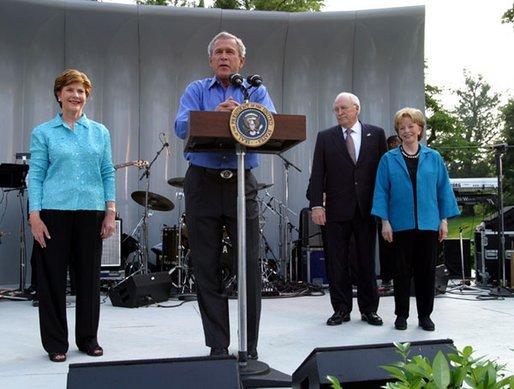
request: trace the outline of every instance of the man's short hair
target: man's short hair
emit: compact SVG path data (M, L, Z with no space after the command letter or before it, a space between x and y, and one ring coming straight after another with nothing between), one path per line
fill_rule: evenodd
M350 99L355 106L357 106L359 114L360 112L360 102L359 98L355 95L351 93L347 92L342 92L338 94L334 100L334 104L335 102L335 101L342 97L346 97L346 98Z
M409 107L401 108L395 115L394 120L395 129L398 134L399 126L402 118L407 117L411 119L412 121L420 126L422 130L418 137L418 140L421 140L423 137L425 129L425 125L426 123L424 114L418 109Z
M209 57L213 56L212 55L213 47L215 42L220 39L234 39L236 43L240 57L245 58L246 52L246 48L244 44L241 39L234 35L225 31L223 31L214 36L210 42L207 49Z

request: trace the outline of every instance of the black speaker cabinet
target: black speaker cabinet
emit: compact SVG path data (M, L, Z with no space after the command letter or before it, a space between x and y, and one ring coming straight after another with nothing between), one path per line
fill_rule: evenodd
M171 294L172 282L168 272L153 273L131 276L124 280L109 291L109 297L113 306L132 308L143 306L168 300Z
M299 236L302 247L323 247L322 235L320 226L319 226L312 222L311 214L311 210L309 208L305 208L300 211Z
M461 256L460 239L447 239L443 241L444 263L449 273L449 279L462 279L462 267ZM471 252L470 248L471 246L470 239L462 239L463 246L464 272L464 278L471 278Z
M362 345L339 347L315 348L293 374L293 389L332 388L326 376L331 375L337 377L344 389L370 389L379 388L392 380L389 373L379 366L398 362L401 358L392 343L384 344ZM411 356L422 355L432 360L440 349L444 352L455 351L452 340L448 339L411 342Z
M96 363L70 364L67 380L67 389L139 389L143 388L154 389L187 389L210 388L237 389L241 388L236 358L232 356L226 357L202 357L124 361Z

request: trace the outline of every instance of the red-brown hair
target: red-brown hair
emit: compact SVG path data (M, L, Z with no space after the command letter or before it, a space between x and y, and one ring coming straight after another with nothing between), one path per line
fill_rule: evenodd
M57 93L59 92L66 86L77 82L82 84L85 90L86 96L88 98L92 90L92 86L91 82L86 74L75 69L67 69L62 73L55 79L54 88L54 95L60 106L62 107L61 101L59 102Z

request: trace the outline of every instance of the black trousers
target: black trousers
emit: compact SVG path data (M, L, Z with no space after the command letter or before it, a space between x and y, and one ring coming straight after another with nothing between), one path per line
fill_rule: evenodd
M350 241L352 233L355 239L357 258L355 266L357 285L357 299L360 312L364 313L377 312L379 301L375 270L375 256L376 222L371 216L363 217L356 210L356 214L352 220L341 222L327 222L325 228L327 239L327 247L329 260L327 268L329 281L330 298L334 311L350 312L352 308L352 284L350 267L351 267L349 251Z
M190 165L185 177L184 188L186 204L186 220L188 228L190 249L196 283L198 302L201 315L206 343L207 347L228 348L230 343L228 300L222 280L221 266L222 234L224 225L237 255L237 179L236 174L230 179L223 179L217 170ZM247 322L247 350L256 350L257 346L261 306L261 276L258 262L259 246L257 190L257 182L253 174L248 169L245 174L246 208Z
M78 347L83 348L97 344L97 335L99 319L100 297L100 269L102 249L101 227L104 216L104 211L74 211L42 210L39 215L48 228L51 239L46 239L47 248L41 249L37 259L37 289L39 300L40 329L43 347L49 353L62 353L67 352L69 346L66 313L66 279L68 258L73 257L72 264L75 268L76 278L76 313L75 340Z
M418 317L429 316L433 310L435 291L435 265L437 257L438 243L438 232L434 231L409 230L393 233L393 239L396 252L395 261L394 291L395 303L395 315L408 318L409 314L409 307L411 283L411 278L414 277L416 301L418 313Z

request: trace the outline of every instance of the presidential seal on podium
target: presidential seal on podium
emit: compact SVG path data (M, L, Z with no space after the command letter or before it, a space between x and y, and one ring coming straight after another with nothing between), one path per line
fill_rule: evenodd
M267 108L262 105L257 103L248 102L240 105L232 111L230 118L230 128L233 138L239 143L248 147L258 147L263 145L269 141L274 131L274 118Z

